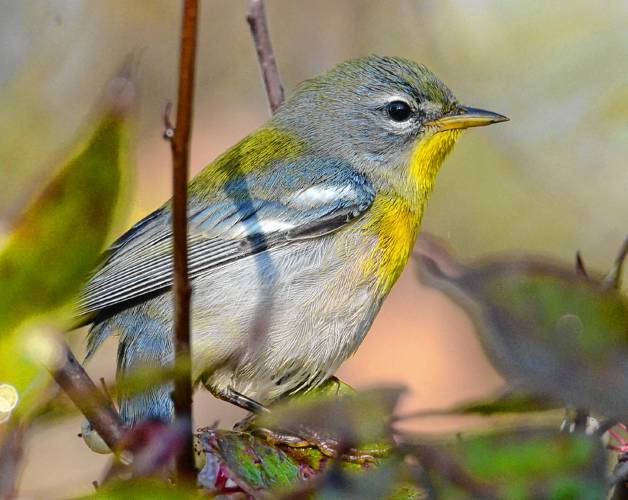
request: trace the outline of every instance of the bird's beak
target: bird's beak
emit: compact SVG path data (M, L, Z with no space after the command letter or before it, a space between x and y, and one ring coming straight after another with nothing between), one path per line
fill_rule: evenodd
M490 111L475 108L459 106L453 114L446 115L425 124L428 126L434 127L439 131L455 129L463 129L473 127L483 126L510 120L507 117Z

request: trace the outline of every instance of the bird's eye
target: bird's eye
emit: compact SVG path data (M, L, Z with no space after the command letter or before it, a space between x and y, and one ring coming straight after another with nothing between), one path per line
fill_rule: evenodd
M406 102L402 101L392 101L386 105L386 111L389 117L394 121L398 122L402 122L408 120L412 114L412 110L410 106Z

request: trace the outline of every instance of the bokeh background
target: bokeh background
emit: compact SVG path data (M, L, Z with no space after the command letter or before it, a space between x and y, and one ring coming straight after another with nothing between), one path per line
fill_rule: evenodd
M561 2L541 0L266 0L273 44L288 96L298 83L348 58L371 53L402 56L425 63L450 86L462 102L500 112L512 118L509 123L466 133L444 166L423 226L445 240L464 260L498 252L534 252L570 260L578 248L592 268L606 269L628 229L628 5L624 0ZM119 232L170 197L170 157L168 145L161 139L163 105L175 96L180 2L169 0L132 1L114 0L0 0L0 227L6 227L82 128L105 83L129 55L135 60L138 97L135 146L136 170L126 220L120 225ZM446 407L457 402L486 395L500 388L500 379L485 361L467 317L438 293L419 286L411 263L390 296L362 347L341 369L339 376L357 388L392 382L409 386L402 411ZM268 119L268 108L245 18L246 0L206 0L202 1L192 165L194 172ZM37 429L29 435L21 490L24 497L57 498L89 490L107 463L107 457L95 455L78 439L79 417ZM195 398L196 423L231 425L242 413L200 391ZM114 376L115 341L109 341L88 369L95 378ZM452 432L474 423L440 419L414 421L413 427L424 432ZM83 351L84 331L70 335L78 354Z

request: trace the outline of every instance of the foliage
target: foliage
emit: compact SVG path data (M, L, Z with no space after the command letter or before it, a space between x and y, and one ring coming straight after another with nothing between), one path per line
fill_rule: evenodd
M628 400L618 396L624 392L628 378L628 367L625 362L628 355L628 301L615 289L605 290L601 283L577 275L574 270L562 264L535 259L517 259L488 261L474 267L462 268L462 272L455 276L448 275L441 271L433 260L426 259L425 277L431 283L444 291L469 311L477 325L477 332L488 356L512 386L566 405L593 409L606 416L620 419L628 417Z
M109 97L91 126L92 132L83 138L55 171L56 173L26 207L2 242L0 250L0 357L0 382L14 388L21 401L16 411L27 411L49 378L42 371L42 365L54 366L58 362L59 350L54 332L54 327L67 325L71 316L71 302L96 264L117 212L128 166L127 151L126 96L120 94L121 88L117 88Z

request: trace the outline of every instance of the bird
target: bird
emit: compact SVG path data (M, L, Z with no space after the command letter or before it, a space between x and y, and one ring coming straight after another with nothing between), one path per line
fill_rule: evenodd
M362 342L385 299L407 263L439 169L464 129L506 121L504 115L461 105L450 90L425 66L400 57L371 55L343 62L302 84L265 124L251 133L198 173L188 184L188 253L191 288L192 377L195 384L204 386L215 396L253 412L278 400L317 387L331 376ZM165 367L173 365L173 250L171 202L167 202L124 233L104 254L101 265L88 280L79 301L80 320L90 327L87 340L87 360L109 336L118 336L117 375L119 380L145 368ZM145 419L173 421L172 383L160 383L135 394L120 393L118 403L122 418L130 427Z

